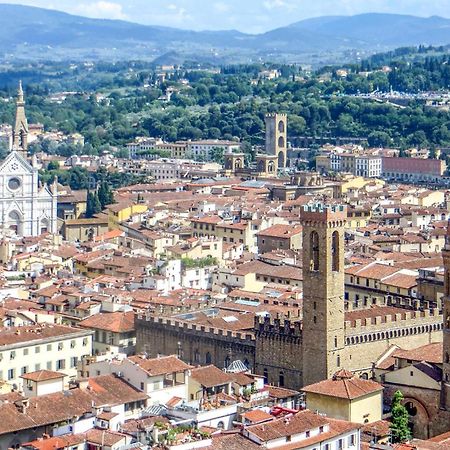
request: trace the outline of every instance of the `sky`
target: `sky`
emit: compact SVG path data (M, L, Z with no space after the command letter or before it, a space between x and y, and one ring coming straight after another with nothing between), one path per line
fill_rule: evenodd
M74 14L96 18L121 19L144 24L168 26L187 29L202 30L236 29L248 33L257 33L266 31L307 18L328 15L350 15L368 12L379 12L409 14L423 16L439 15L445 17L450 17L450 0L17 0L9 0L1 3L23 4L59 10Z

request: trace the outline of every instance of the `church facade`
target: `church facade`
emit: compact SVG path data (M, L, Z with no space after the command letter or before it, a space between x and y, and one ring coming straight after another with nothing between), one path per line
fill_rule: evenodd
M0 165L0 220L1 234L6 235L16 234L18 236L37 236L46 232L57 233L57 186L56 181L50 186L40 184L38 170L27 158L28 138L28 125L25 113L22 86L19 84L15 126L13 132L13 148L6 158Z

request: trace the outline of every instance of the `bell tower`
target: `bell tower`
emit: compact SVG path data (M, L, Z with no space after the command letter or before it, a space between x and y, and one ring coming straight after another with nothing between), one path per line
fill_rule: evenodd
M303 302L302 346L303 350L303 385L309 385L329 378L346 364L344 352L345 340L344 319L344 229L347 215L345 205L332 206L318 204L304 206L300 216L303 229Z
M14 127L13 132L13 150L20 151L25 157L28 149L28 124L25 112L25 106L24 95L22 87L22 82L20 81L17 93L16 108L16 114Z
M450 411L450 221L448 222L445 245L442 251L443 262L444 266L444 285L443 308L443 370L442 377L441 400L441 406L448 411Z
M265 140L266 150L266 154L271 155L275 155L278 159L277 168L282 169L286 167L287 157L287 114L278 114L272 113L265 116L265 121L266 135Z

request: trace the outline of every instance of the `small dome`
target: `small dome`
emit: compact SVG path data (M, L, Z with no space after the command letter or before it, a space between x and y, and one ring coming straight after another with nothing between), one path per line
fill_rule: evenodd
M334 374L333 377L334 380L351 379L354 377L353 373L347 370L343 369L341 369Z

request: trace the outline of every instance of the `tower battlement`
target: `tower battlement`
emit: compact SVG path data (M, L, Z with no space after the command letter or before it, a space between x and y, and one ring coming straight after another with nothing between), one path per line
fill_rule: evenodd
M270 119L272 119L276 117L283 119L281 118L287 118L287 114L283 113L266 113L265 118Z
M279 336L297 338L301 338L302 332L301 322L298 318L293 320L288 316L278 315L275 318L267 316L265 317L255 317L255 330L257 334L262 335L270 335L270 334Z
M345 205L327 205L319 203L314 204L304 205L301 211L300 216L301 220L305 221L324 222L340 220L345 221L347 217L347 209Z

